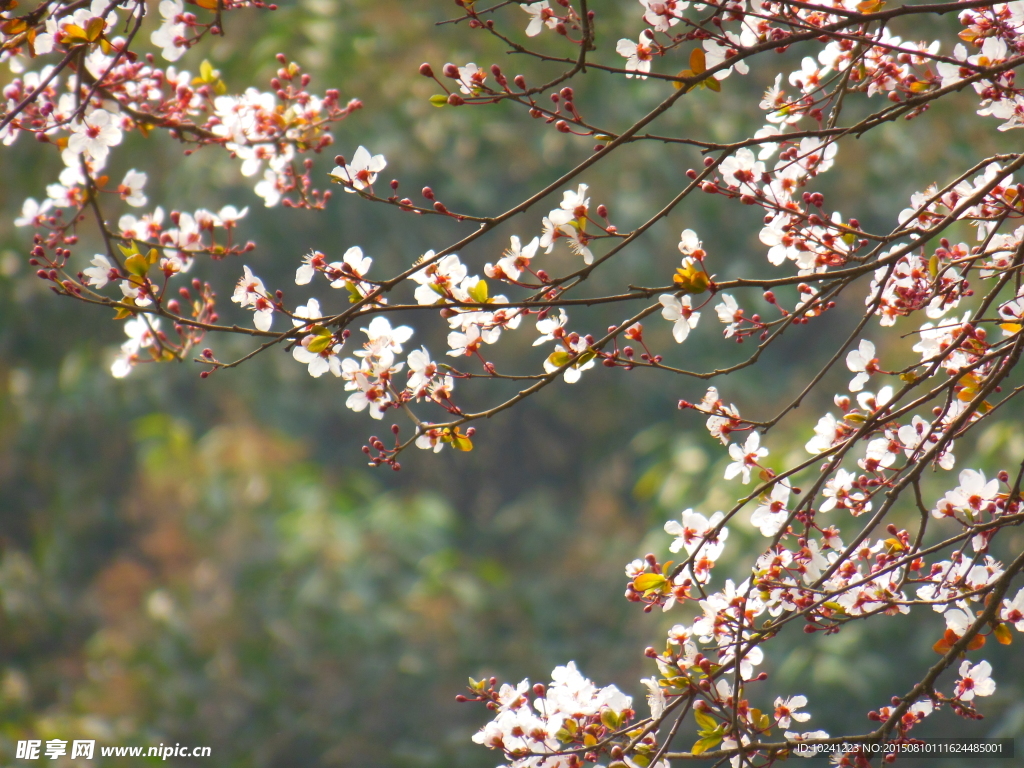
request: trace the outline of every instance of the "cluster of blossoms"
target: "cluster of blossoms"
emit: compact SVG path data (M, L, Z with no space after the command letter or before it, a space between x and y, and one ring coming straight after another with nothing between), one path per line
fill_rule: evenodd
M35 231L29 262L57 294L114 309L127 337L111 367L119 378L141 363L183 360L212 333L248 333L266 348L285 348L310 375L342 378L348 407L376 419L409 417L414 433L388 446L375 436L364 449L372 464L393 466L405 448L471 450L474 420L489 417L559 380L572 384L594 367L655 369L705 380L753 364L777 339L825 316L859 279L868 284L862 321L797 398L772 419L749 419L710 386L699 401L678 404L702 415L711 438L721 443L725 479L745 486L733 507L708 514L690 508L665 525L668 550L683 559L661 563L654 553L628 563L626 598L644 608L687 614L669 630L664 651L646 649L658 672L644 681L651 717L637 721L631 699L612 686L599 689L571 664L555 669L550 686L472 681L466 700L485 704L495 716L474 738L518 766L581 768L586 762L646 768L709 752L738 766L825 741L902 739L937 708L975 718L977 700L996 691L989 662L960 657L1024 629L1024 589L1008 596L1024 558L1004 562L1002 530L1021 521L1021 475L962 467L954 481L955 442L1022 390L1002 391L1024 350L1024 185L1014 181L1024 154L1000 154L914 194L886 232L871 232L813 190L819 176L839 166L839 142L900 118L918 118L937 100L962 92L980 116L998 118L1000 131L1024 126L1024 97L1014 73L1024 61L1024 7L1021 3L885 8L881 1L689 3L685 0L640 0L641 31L597 36L601 14L567 0L482 9L460 1L467 27L510 43L518 53L574 67L543 86L471 63L418 70L444 90L429 100L439 108L503 104L523 109L538 125L595 145L591 158L506 213L491 218L452 210L425 186L420 205L379 180L389 161L361 145L348 157L337 155L328 178L342 187L346 202L389 204L399 215L440 216L478 228L451 246L410 255L401 274L373 275L373 259L354 245L335 257L317 249L296 259L295 286L322 294L295 303L243 264L228 310L253 313L246 324L221 323L214 288L196 275L207 261L251 253L256 246L236 239L249 207L168 211L148 201L146 172L131 168L114 184L106 170L129 134L165 133L194 151L222 146L266 205L323 209L331 194L313 187L314 157L332 144L331 125L363 106L332 91L309 93L310 76L281 54L269 89L232 92L209 60L192 73L133 50L146 39L172 64L221 29L222 14L262 2L161 0L154 30L138 36L147 19L139 0L85 3L50 4L19 14L11 1L0 12L0 60L13 73L0 102L0 143L10 148L26 133L61 155L63 170L44 189L25 200L15 224ZM764 645L792 627L833 636L854 620L905 616L916 607L942 614L930 684L867 713L879 728L858 738L796 729L811 718L804 695L765 691ZM696 192L757 209L765 277L732 277L694 229L683 229L672 263L655 265L666 284L577 299L588 279ZM703 163L680 174L681 190L662 210L631 231L621 231L579 176L603 157L642 140L689 145L703 151ZM755 109L761 129L732 143L660 135L647 127L678 100L710 98L750 71L749 58L799 46L806 52L795 69L779 72ZM583 114L570 79L595 72L665 96L658 107L619 131L598 125ZM708 330L701 317L718 317L723 338L757 345L744 361L706 372L677 369L658 349L670 337L679 345ZM844 364L848 371L806 437L808 459L783 468L770 431L816 387L828 387ZM562 195L529 236L513 235L474 265L457 253L555 192ZM899 38L889 26L916 13L958 13L962 28L955 45ZM526 386L493 408L473 414L455 402L455 380L514 379ZM520 328L532 328L545 357L530 374L499 373L495 349ZM441 315L448 342L440 363L389 313ZM577 306L642 304L606 330L582 331ZM570 47L571 58L532 51L501 29L505 18L532 38ZM737 575L737 524L759 532L756 557ZM692 714L698 739L687 753L671 751L683 719ZM73 253L89 221L94 223L107 252ZM236 365L202 349L203 376ZM921 528L907 531L898 512L911 496ZM863 337L872 319L903 336ZM942 543L924 548L925 525L941 529ZM921 485L924 469L932 468L941 493ZM844 107L857 100L861 118L846 124ZM854 753L839 764L864 766L867 757ZM955 666L959 677L946 685L938 677ZM126 208L108 225L107 204Z
M153 55L139 56L132 48L145 13L141 3L95 0L90 4L44 6L18 17L12 3L0 16L0 59L15 73L0 102L0 141L9 148L26 134L58 151L65 167L46 189L46 198L27 197L15 225L36 229L31 262L59 293L116 306L128 337L111 369L115 376L126 376L138 362L184 359L218 320L214 293L205 282L194 280L191 289L172 280L188 272L199 254L219 259L253 250L253 243L235 241L234 231L249 209L226 205L218 211L166 211L159 205L141 214L123 213L113 227L104 216L108 204L145 208L147 174L131 168L119 184L112 183L105 169L130 132L147 136L159 130L192 147L187 152L218 145L240 160L242 176L261 176L254 189L269 207L282 201L291 206L321 208L330 196L313 188L310 161L296 164L298 154L320 152L331 143L330 126L362 105L355 100L343 105L333 89L321 98L306 91L311 78L283 56L268 93L250 87L240 96L229 95L219 72L204 60L197 75L169 66L161 69ZM220 34L216 21L202 21L178 0L163 0L158 7L163 24L151 33L151 41L171 63L208 34ZM109 250L92 256L90 265L75 274L68 263L84 221L95 217ZM270 299L250 293L244 305L258 306L257 329L270 328ZM261 1L198 5L220 13L247 7L267 7ZM29 71L29 62L48 56L63 56L62 61ZM170 318L174 332L162 332L159 314ZM121 289L112 297L101 291L109 284ZM135 311L144 308L157 315L146 318Z
M599 688L579 672L574 662L555 667L550 685L532 685L525 679L515 686L504 684L495 690L495 681L470 681L469 696L459 696L460 700L485 702L495 714L494 719L472 737L474 742L506 752L516 767L549 766L556 768L577 768L594 755L561 754L568 744L582 749L623 740L628 725L635 716L631 699L613 685ZM644 746L651 747L652 739Z

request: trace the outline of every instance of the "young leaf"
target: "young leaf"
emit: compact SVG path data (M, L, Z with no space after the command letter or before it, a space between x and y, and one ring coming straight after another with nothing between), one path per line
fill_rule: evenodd
M694 709L694 715L702 735L706 735L716 730L719 726L719 722L712 716L702 710Z
M698 47L692 50L689 58L690 68L694 74L700 74L706 71L706 58L703 49Z
M692 754L697 755L701 754L717 746L723 739L723 734L713 734L702 738L695 744L691 750Z
M653 589L658 589L667 583L667 579L659 573L644 573L637 577L633 581L634 587L637 591L644 592Z

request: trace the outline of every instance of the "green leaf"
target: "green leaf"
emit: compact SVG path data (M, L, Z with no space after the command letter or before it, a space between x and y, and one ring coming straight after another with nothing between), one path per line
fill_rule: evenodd
M589 349L581 354L577 360L574 364L574 367L581 367L590 361L597 357L597 353L592 350L593 349Z
M468 294L478 303L487 303L489 294L488 286L485 280L481 279L472 287L468 290Z
M719 722L713 717L702 710L695 709L694 714L696 721L700 728L701 735L707 735L715 731L719 726Z
M723 739L723 734L715 734L701 738L693 747L691 751L693 755L699 755L717 746Z
M333 337L329 335L325 336L319 335L311 341L307 347L308 351L312 353L317 354L323 351L332 345Z
M557 350L550 354L547 361L554 367L559 368L567 364L571 360L571 356L563 350Z
M448 99L447 95L437 94L430 97L429 102L434 106L440 108L444 107L448 105Z
M130 246L126 246L118 242L118 247L119 249L125 257L128 257L139 254L140 252L137 245L135 241L131 241Z
M616 730L622 726L622 719L620 714L608 708L604 708L601 712L601 720L604 725L611 730Z
M125 260L125 267L129 273L138 277L144 277L147 273L151 264L146 257L138 253L136 253Z

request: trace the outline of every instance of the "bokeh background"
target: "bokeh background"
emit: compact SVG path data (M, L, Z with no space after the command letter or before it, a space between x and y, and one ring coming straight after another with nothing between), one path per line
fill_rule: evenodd
M731 504L738 486L721 480L726 455L693 414L674 409L678 398L700 399L703 383L640 371L592 370L573 388L562 383L480 427L472 454L408 454L399 473L367 467L359 448L379 425L346 409L339 380L313 378L279 350L201 382L193 365L143 366L119 382L107 372L123 330L107 313L54 297L25 263L31 235L11 224L25 196L41 196L60 159L25 138L0 154L0 735L0 761L12 764L18 738L93 738L103 745L176 743L212 746L209 764L228 767L371 766L470 768L495 765L497 756L469 742L487 713L453 701L468 676L545 681L552 668L573 658L599 685L614 682L643 702L639 678L654 671L641 652L683 615L645 615L622 599L624 563L648 551L667 556L664 522L688 506L709 513ZM593 143L558 133L511 108L436 109L427 102L437 87L415 73L420 62L492 63L537 82L559 70L506 52L464 25L434 25L459 10L453 4L382 0L303 0L269 11L229 15L227 37L192 51L177 64L195 71L209 57L233 90L268 82L280 50L314 73L313 90L335 87L367 106L337 128L335 151L350 154L360 143L385 154L406 195L428 183L452 209L488 214L505 209L586 157ZM403 216L340 193L320 214L264 208L232 161L209 149L187 159L170 140L132 135L110 169L115 178L132 166L149 173L149 201L167 209L250 205L239 234L260 244L245 261L271 285L289 288L300 256L314 246L335 257L356 243L375 259L375 275L405 267L427 249L442 247L470 226ZM870 728L865 713L906 690L933 660L942 617L920 610L908 618L851 625L834 638L783 635L765 664L777 691L809 694L814 726L836 733ZM968 97L842 147L839 169L821 181L829 201L871 228L887 229L911 193L1013 143L972 113ZM720 275L766 273L758 212L704 196L688 203L590 283L592 291L663 282L676 264L678 231L697 228ZM800 388L857 319L863 296L853 294L825 318L790 334L753 370L717 382L724 397L754 417L769 416ZM636 225L673 195L700 156L686 148L647 144L621 150L583 178L622 230ZM660 123L663 130L726 141L760 126L756 101L775 73L758 70L682 100ZM938 713L922 729L934 735L1017 736L1024 732L1020 637L1013 646L984 649L1000 684L977 723ZM596 74L577 85L577 103L588 117L620 129L667 94L665 84L628 82ZM1024 457L1019 411L1006 408L1003 418L957 448L959 464L993 472ZM711 311L683 348L672 346L666 323L649 322L649 337L675 362L704 370L739 360L749 349L723 343ZM840 371L768 438L773 466L801 457L811 426L846 382ZM640 31L638 3L596 3L606 56L618 34ZM463 255L477 269L497 256L512 232L533 237L543 211L532 211ZM497 360L505 370L536 370L543 356L522 330L504 340ZM760 534L738 520L721 573L739 574ZM242 264L198 264L225 301ZM573 313L573 327L599 330L625 316L622 308ZM446 329L420 317L414 341L442 353ZM461 387L468 405L496 403L502 387ZM902 354L910 344L870 329L884 353ZM220 359L245 349L244 341L216 340ZM503 17L518 31L527 17L514 6ZM1024 548L1024 534L1006 534L1006 550ZM548 257L553 271L570 264L565 253Z

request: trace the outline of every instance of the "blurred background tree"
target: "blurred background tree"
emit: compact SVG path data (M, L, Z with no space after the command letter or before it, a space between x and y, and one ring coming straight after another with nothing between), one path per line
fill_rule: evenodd
M551 667L573 658L599 684L616 681L638 697L646 668L641 649L663 633L671 617L641 614L622 599L624 563L646 551L667 552L662 524L686 506L712 511L726 503L721 462L700 421L673 409L678 398L700 399L699 385L616 371L594 375L570 392L561 384L484 426L473 454L410 455L401 474L367 468L360 453L368 422L345 408L338 382L311 379L281 353L201 382L189 366L145 368L118 382L106 372L122 328L80 304L54 300L26 266L27 236L10 225L25 196L38 195L53 157L26 143L4 155L0 193L0 756L11 758L18 738L94 738L105 744L209 744L219 766L487 766L496 756L469 742L482 714L453 702L467 675L546 680ZM228 35L186 55L181 69L209 57L231 83L270 78L279 49L304 64L319 88L334 87L367 106L336 129L338 151L350 152L372 134L375 150L399 159L404 184L430 184L459 208L489 211L507 206L586 156L590 143L530 125L506 107L484 110L434 109L431 82L415 75L420 61L503 61L504 51L452 24L436 27L450 6L389 0L300 0L271 13L234 13ZM815 726L828 729L888 699L931 657L942 619L918 613L920 626L908 637L895 628L850 627L834 639L798 636L765 669L798 690L807 678L835 695L817 700ZM273 284L286 281L301 252L361 245L388 272L455 234L457 224L431 219L396 228L392 213L339 194L323 213L253 209L240 231L261 245L248 262ZM943 163L997 150L1008 141L953 104L937 119L885 126L863 143L863 174L830 178L823 190L862 200L861 220L868 223L941 174ZM183 160L179 146L131 137L154 198L175 205L261 204L228 160L208 153ZM625 224L635 224L700 157L690 149L643 145L603 163L588 179ZM729 82L711 110L697 99L683 100L666 119L721 140L757 128L759 117L739 108L767 85L757 75ZM825 353L795 334L768 354L756 374L766 413L797 389ZM691 207L711 248L729 254L737 272L758 263L757 211L738 226L708 199ZM666 85L603 80L601 94L581 92L576 101L602 123L656 102ZM1024 437L1012 425L1017 412L956 452L964 465L988 469L1024 458ZM639 282L655 274L655 254L674 250L679 230L698 222L677 218L658 226L615 269L594 276L612 286L625 269ZM956 722L957 734L1015 736L1024 732L1022 693L1006 676L981 723ZM716 330L708 325L686 347L694 357L710 357ZM860 314L854 305L832 316L835 335L844 334ZM997 666L1024 662L1018 644L989 655ZM803 451L796 423L788 446L773 432L779 458ZM725 398L755 381L742 373L719 385ZM509 339L513 355L540 360L523 339ZM512 60L529 77L543 71L536 62ZM940 733L948 713L925 724Z

